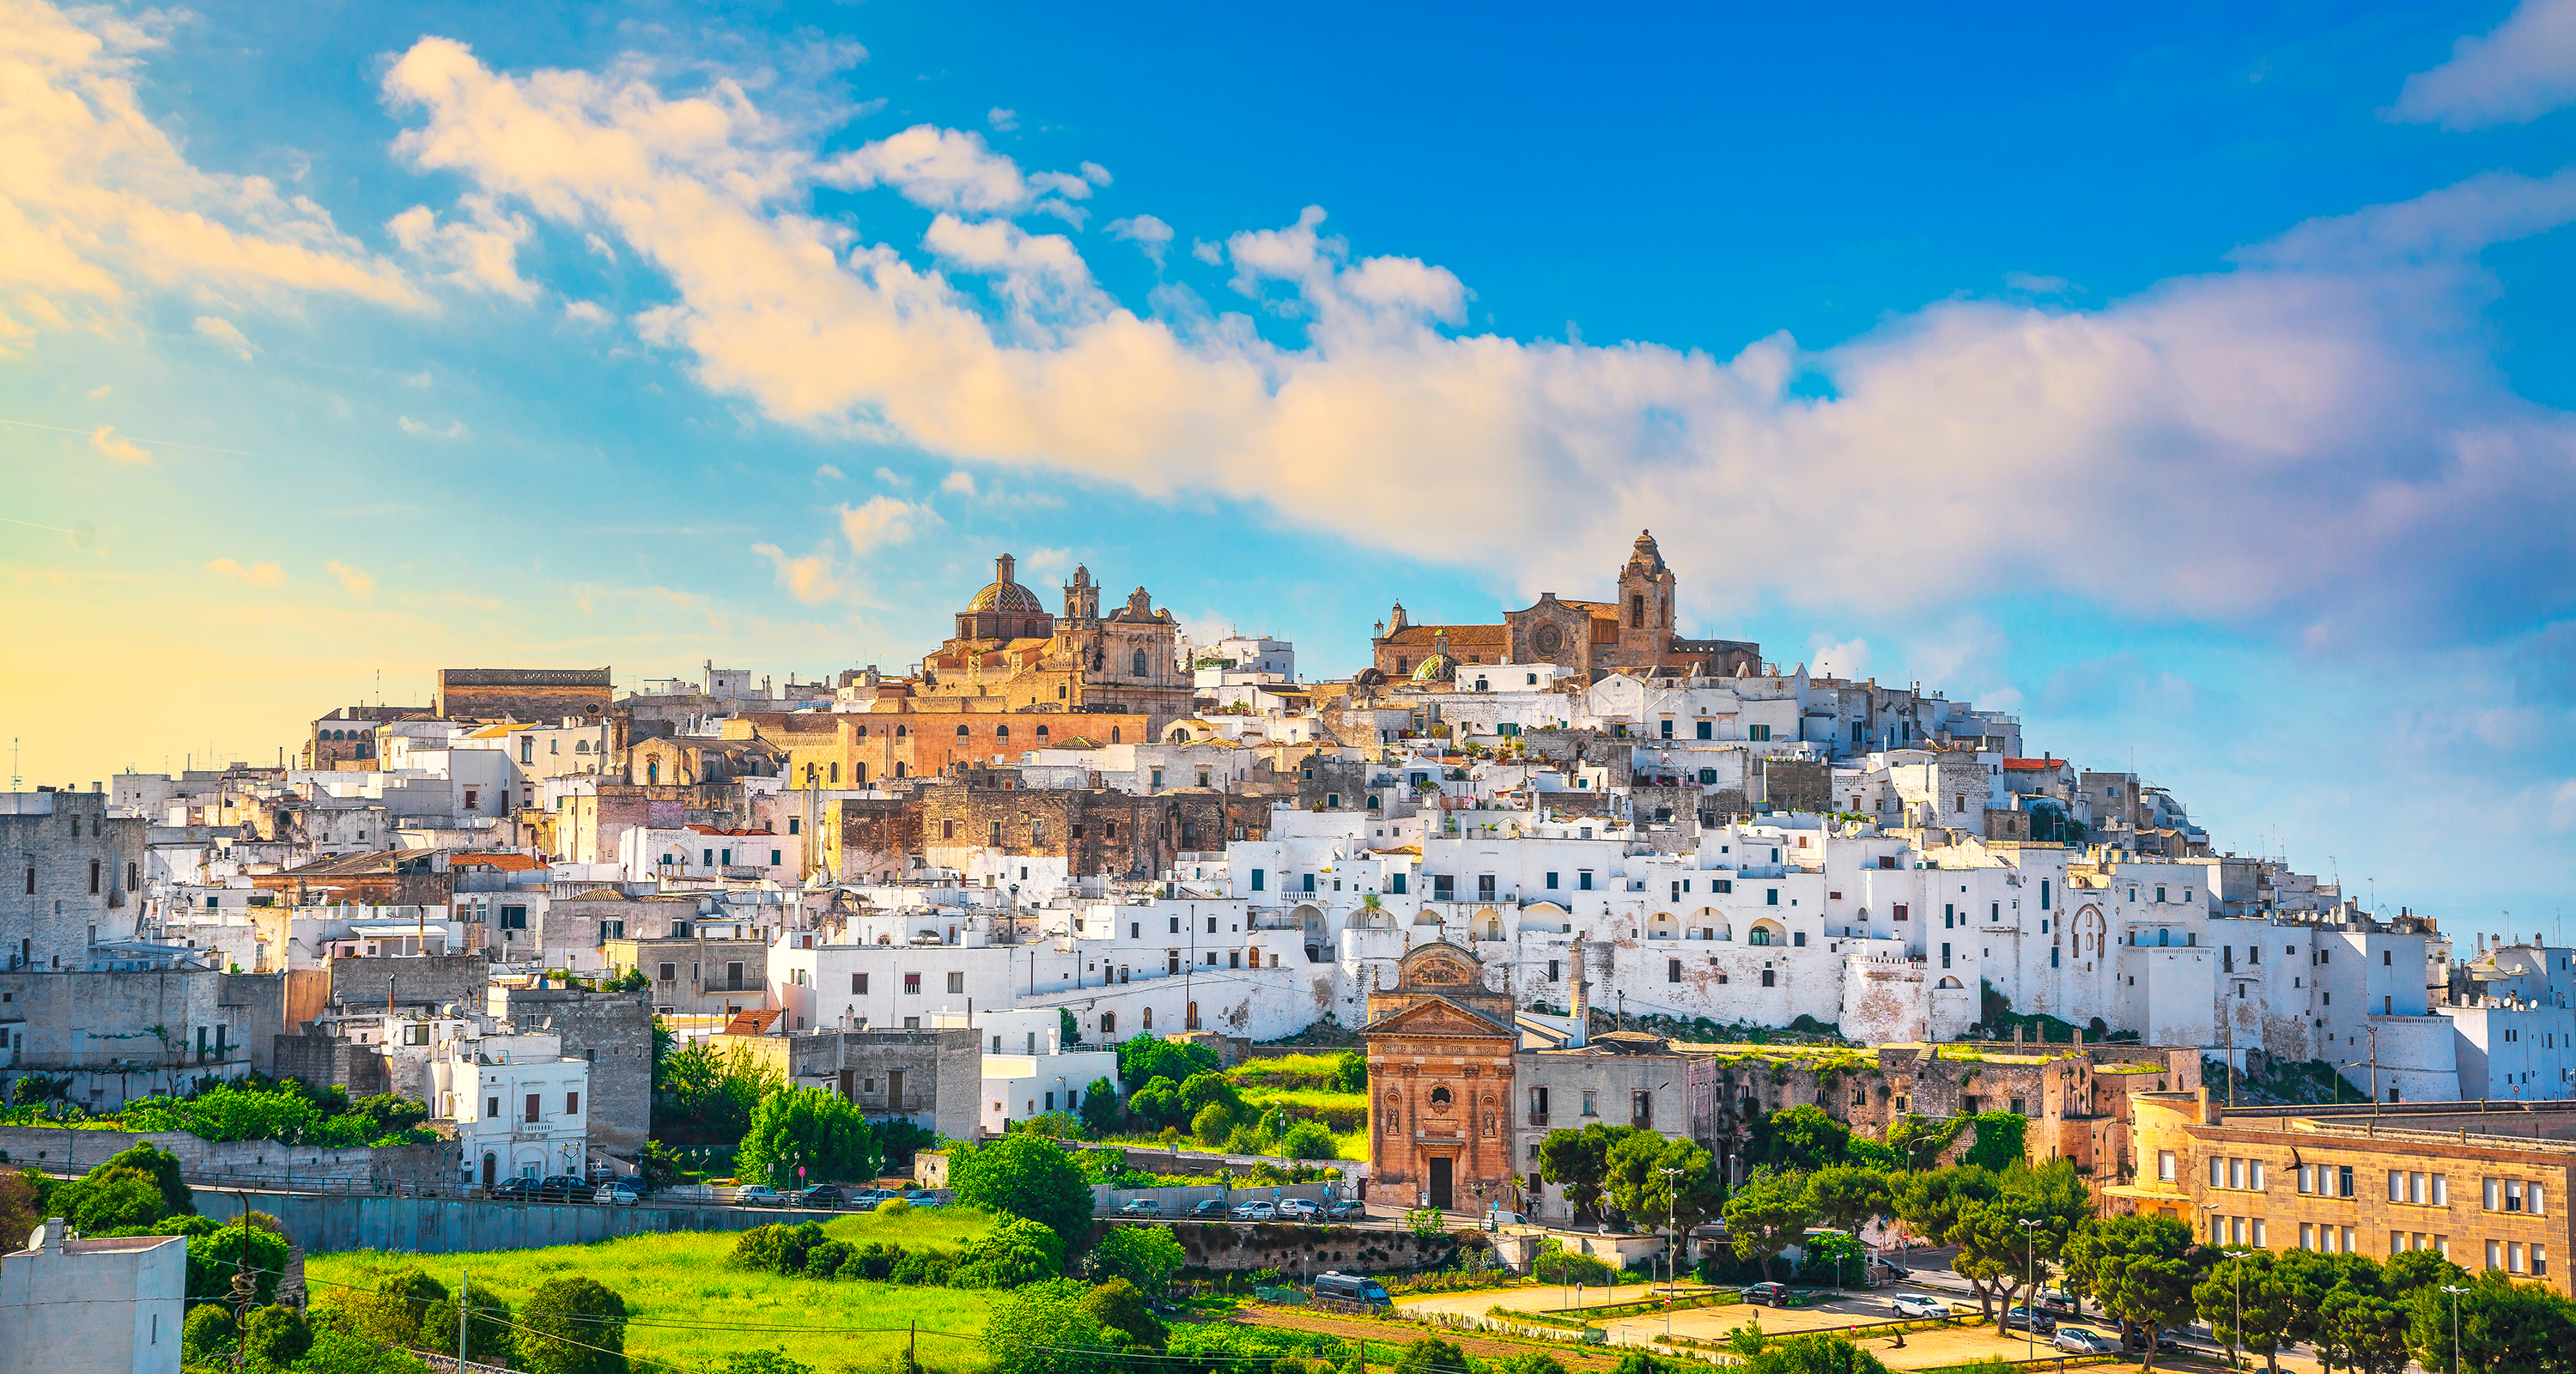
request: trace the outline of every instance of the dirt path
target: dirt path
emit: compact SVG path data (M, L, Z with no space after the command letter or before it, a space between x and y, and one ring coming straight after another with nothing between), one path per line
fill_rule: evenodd
M1479 1332L1467 1332L1407 1323L1391 1323L1305 1312L1296 1309L1253 1305L1239 1310L1235 1321L1329 1335L1349 1340L1366 1340L1399 1349L1426 1335L1454 1342L1471 1355L1489 1359L1509 1358L1538 1350L1550 1352L1571 1371L1614 1370L1624 1350L1564 1342L1516 1340Z

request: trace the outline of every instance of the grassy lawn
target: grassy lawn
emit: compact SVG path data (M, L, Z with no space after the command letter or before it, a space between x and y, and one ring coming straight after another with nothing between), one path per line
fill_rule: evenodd
M1250 1060L1236 1067L1229 1075L1243 1088L1257 1087L1266 1078L1301 1076L1328 1077L1338 1072L1343 1055L1337 1053L1296 1054Z
M923 1330L979 1336L986 1315L983 1292L868 1282L819 1281L743 1271L727 1263L740 1233L685 1233L628 1237L594 1244L472 1254L418 1256L359 1251L309 1256L306 1270L318 1300L330 1282L372 1288L388 1273L419 1266L454 1290L460 1269L470 1271L474 1288L498 1292L516 1307L539 1284L559 1276L588 1276L623 1296L636 1320L627 1330L627 1353L663 1357L687 1370L714 1369L733 1353L785 1347L799 1360L829 1374L838 1366L882 1370L902 1355L906 1324L917 1320ZM875 1240L953 1250L984 1229L988 1218L969 1209L942 1208L883 1218L863 1213L825 1223L830 1236L855 1243ZM985 1363L979 1342L922 1336L920 1360L930 1370L975 1370Z

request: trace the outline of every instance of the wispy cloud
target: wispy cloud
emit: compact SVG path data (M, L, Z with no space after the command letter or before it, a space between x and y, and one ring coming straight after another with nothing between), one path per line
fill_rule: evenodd
M1141 214L1112 221L1105 227L1112 237L1134 242L1157 265L1161 264L1174 235L1169 224L1150 214Z
M994 107L988 111L987 120L988 125L997 132L1006 132L1015 131L1019 126L1016 110L999 107Z
M929 506L880 495L856 507L842 506L839 516L841 530L853 554L863 558L882 548L908 543L922 531L941 522L939 516Z
M2501 26L2484 35L2460 38L2449 61L2408 78L2389 116L2400 121L2435 122L2452 129L2472 129L2531 120L2576 100L2576 0L2524 0Z
M88 443L92 450L119 464L142 464L151 462L152 456L149 451L136 444L115 435L111 426L100 426L89 435Z
M752 551L771 561L779 583L801 602L811 605L837 599L846 591L842 575L831 556L822 552L806 555L789 555L776 544L762 543L752 546Z
M441 428L405 415L397 415L397 425L405 433L414 437L453 440L469 437L470 432L462 420L455 420L445 427Z
M195 332L225 347L243 361L250 361L255 351L249 341L237 327L226 319L210 316L199 316L194 321Z
M262 588L273 588L284 585L286 579L280 563L274 561L245 565L231 558L219 558L203 564L205 569L222 577Z
M963 470L956 470L949 473L940 483L939 489L944 492L972 497L976 495L977 487L974 475Z
M370 599L375 586L375 578L364 570L336 561L326 562L326 568L340 583L345 592L354 599L362 601Z

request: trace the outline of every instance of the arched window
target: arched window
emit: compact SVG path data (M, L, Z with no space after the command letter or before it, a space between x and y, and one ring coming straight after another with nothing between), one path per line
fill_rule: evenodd
M956 728L956 736L963 739L969 735L969 730L967 725L961 723Z
M908 733L908 727L904 725L898 724L896 735L898 739L907 737Z
M589 740L577 740L575 748L575 754L583 754L591 752Z
M658 761L648 761L647 770L647 784L652 785L658 783Z
M1036 737L1041 740L1048 739L1050 733L1049 728L1046 724L1041 724L1036 727Z
M831 784L836 785L840 782L840 765L837 761L829 764L829 780Z
M1631 627L1643 628L1645 624L1645 600L1642 594L1631 594Z
M862 723L857 726L856 735L859 738L867 738L869 733L868 726Z
M1121 731L1119 727L1113 726L1111 730L1111 743L1115 744L1121 742Z
M1115 1015L1111 1012L1103 1012L1100 1017L1100 1033L1105 1036L1113 1034L1115 1030Z
M996 728L996 740L1008 739L1010 735L1009 727L1006 725L1001 725Z
M904 762L898 761L895 765L895 777L900 778L907 776L907 766Z
M1154 1027L1154 1014L1152 1008L1148 1007L1142 1011L1142 1028L1149 1031Z
M1143 676L1148 673L1148 656L1144 650L1140 649L1134 652L1132 659L1134 675Z

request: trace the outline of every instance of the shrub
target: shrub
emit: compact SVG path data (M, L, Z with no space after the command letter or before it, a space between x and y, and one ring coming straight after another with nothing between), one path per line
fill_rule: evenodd
M857 1250L846 1241L828 1240L812 1247L806 1253L803 1272L811 1278L830 1279L836 1276Z
M781 1347L771 1351L738 1352L730 1356L719 1369L718 1374L813 1374L813 1367L794 1360Z
M1212 1147L1224 1146L1236 1125L1233 1110L1223 1103L1212 1102L1199 1109L1191 1119L1191 1133L1204 1143Z
M1566 1251L1559 1242L1551 1238L1542 1242L1540 1251L1533 1263L1532 1275L1542 1282L1560 1284L1603 1284L1612 1281L1620 1271L1596 1257Z
M1064 1237L1037 1222L1012 1216L1001 1220L965 1246L958 1258L954 1282L967 1287L1010 1288L1063 1275Z
M874 1212L880 1216L899 1216L907 1214L914 1209L908 1200L897 1198L881 1202Z
M622 1335L628 1310L621 1296L587 1277L555 1278L539 1286L523 1305L515 1348L520 1368L535 1374L626 1374Z
M1025 1286L999 1296L991 1305L983 1335L992 1374L1088 1374L1112 1367L1099 1321L1084 1305L1089 1291L1079 1282L1059 1278Z
M809 1252L826 1241L820 1224L809 1222L792 1227L773 1223L746 1231L737 1242L732 1259L735 1264L760 1271L790 1275L805 1272Z
M841 1264L840 1277L884 1281L891 1277L896 1266L905 1253L901 1245L880 1241L869 1241L862 1245Z
M271 1305L253 1309L242 1324L239 1345L240 1351L247 1360L275 1369L285 1369L303 1357L312 1345L312 1336L303 1314L292 1307Z
M507 1301L479 1287L469 1294L470 1310L465 1329L467 1358L476 1362L506 1362L513 1353L512 1325L514 1314ZM424 1343L445 1352L454 1352L459 1325L458 1305L454 1297L433 1302L424 1313L421 1322Z
M946 1252L925 1250L902 1253L893 1266L890 1275L893 1282L923 1286L947 1286L956 1268L956 1259Z
M1426 1336L1416 1340L1406 1347L1395 1367L1395 1374L1457 1374L1475 1368L1462 1348L1453 1342L1436 1337Z
M187 1297L194 1302L229 1302L236 1267L251 1271L256 1303L273 1303L277 1286L292 1248L285 1238L258 1224L259 1214L253 1214L253 1220L193 1234L187 1240Z
M188 1308L182 1331L182 1347L185 1357L192 1362L209 1362L231 1350L235 1335L233 1315L230 1310L219 1304L208 1302Z
M1083 1308L1113 1342L1149 1350L1162 1350L1166 1337L1165 1328L1142 1293L1125 1279L1113 1279L1091 1289L1082 1302Z
M1338 1145L1332 1133L1320 1122L1309 1120L1296 1123L1280 1138L1277 1154L1294 1159L1332 1159L1338 1157Z
M1168 1227L1149 1225L1115 1227L1096 1244L1091 1256L1091 1271L1096 1280L1124 1280L1148 1295L1161 1294L1172 1275L1186 1263L1186 1249Z
M402 1269L386 1277L378 1285L378 1294L399 1302L408 1316L412 1332L400 1343L407 1343L417 1335L421 1323L431 1306L448 1298L450 1293L442 1283L418 1267Z

